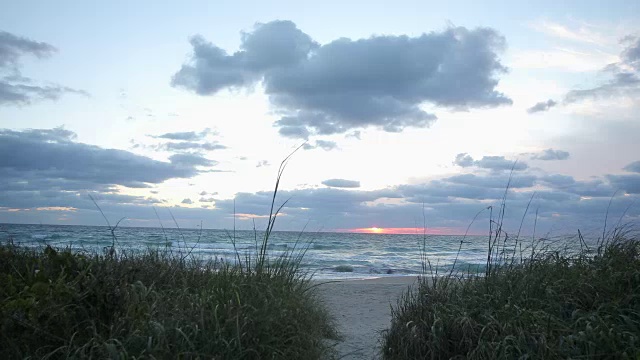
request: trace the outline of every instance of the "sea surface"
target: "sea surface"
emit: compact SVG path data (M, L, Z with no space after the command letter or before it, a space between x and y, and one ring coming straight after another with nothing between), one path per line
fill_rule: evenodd
M431 265L431 270L426 272L431 275L437 269L440 275L449 271L455 262L455 269L462 272L483 273L487 258L488 236L459 236L427 235L367 234L320 232L276 232L272 233L268 243L268 254L272 258L287 252L298 253L306 250L301 264L303 269L309 271L315 279L361 279L404 275L408 276L424 274L423 264L429 267L426 258ZM187 252L201 260L215 260L233 263L237 261L236 249L241 259L256 253L256 237L259 247L263 237L263 232L214 230L118 227L115 231L115 241L109 228L101 226L34 225L0 224L0 243L10 242L18 245L34 247L43 247L47 245L60 248L69 248L79 251L102 252L114 243L117 251L141 251L150 248L169 249L175 252Z

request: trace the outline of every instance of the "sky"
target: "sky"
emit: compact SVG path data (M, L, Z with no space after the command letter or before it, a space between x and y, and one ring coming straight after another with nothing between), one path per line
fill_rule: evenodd
M0 1L0 223L105 225L96 203L112 225L123 217L122 226L167 226L250 229L266 225L279 166L292 152L279 184L276 207L285 202L275 228L281 230L410 233L426 231L435 234L485 233L503 206L508 230L544 234L608 229L640 220L640 1L541 1L537 2L467 1L430 2L388 1L158 2Z

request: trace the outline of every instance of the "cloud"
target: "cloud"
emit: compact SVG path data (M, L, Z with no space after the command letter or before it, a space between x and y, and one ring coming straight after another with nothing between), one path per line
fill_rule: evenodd
M631 163L624 167L624 170L631 172L635 172L640 173L640 161L636 161L632 163Z
M551 108L557 105L557 102L553 100L550 99L544 102L539 102L537 103L533 106L528 109L527 110L528 113L532 113L543 112L547 111Z
M219 163L217 161L208 159L203 156L199 154L193 153L182 153L178 154L170 155L169 159L172 163L180 165L189 166L193 167L194 166L204 166L206 167L215 166Z
M492 174L485 176L479 176L472 174L462 174L445 178L442 180L450 183L468 185L479 187L505 189L508 184L510 188L525 188L532 187L537 179L537 177L533 175L517 175L509 176L509 174L504 174L496 175Z
M399 192L401 198L408 202L430 204L451 203L456 199L479 200L499 199L504 193L505 182L502 188L498 187L493 188L467 184L450 182L446 179L434 180L421 184L400 185L394 188Z
M49 57L57 51L57 49L51 45L43 42L38 42L6 32L0 30L0 67L17 67L19 64L19 58L26 55L31 55L41 59Z
M175 132L167 133L159 135L148 135L154 138L174 140L183 141L195 141L204 140L207 136L212 135L216 135L217 133L206 127L203 131L199 132L192 131L188 132Z
M34 101L45 100L58 100L64 93L73 93L89 97L90 96L87 92L66 87L54 85L41 86L26 84L17 84L6 82L7 78L0 78L0 105L26 105L30 104Z
M605 71L613 73L611 79L606 83L596 87L580 90L572 90L565 95L564 102L568 104L577 102L589 98L596 99L618 97L616 96L636 94L640 91L640 79L637 74L621 71L618 69L612 68Z
M266 160L262 160L257 163L256 168L268 166L270 166L270 163Z
M55 129L32 129L21 131L16 131L5 129L0 130L0 170L4 176L47 179L59 179L90 182L98 184L111 184L139 186L146 183L159 183L172 178L191 178L200 172L191 164L178 157L172 159L170 163L158 161L122 150L108 149L73 141L76 136L73 132L60 128Z
M533 25L534 29L540 31L557 38L567 40L574 42L599 45L605 45L609 40L604 36L596 31L593 27L583 23L580 26L572 28L564 25L548 21L542 21Z
M608 179L616 190L622 190L629 194L640 194L640 174L627 174L623 175L607 175Z
M555 150L551 148L539 152L541 153L532 154L531 159L536 160L542 160L546 161L553 160L565 160L569 158L570 154L569 152L561 150Z
M42 85L35 84L33 80L27 77L22 76L20 72L21 63L20 59L25 56L31 56L41 59L48 58L58 50L51 45L43 42L38 42L6 32L0 30L0 106L5 105L28 105L34 101L45 100L56 100L66 93L78 94L85 96L90 96L86 91L74 89L56 84Z
M183 204L193 204L193 201L191 199L187 198L184 199L180 202Z
M361 138L361 131L357 130L358 131L354 131L351 133L349 133L345 135L345 138L354 138L358 140L362 139Z
M553 49L545 50L521 50L514 54L512 59L509 64L514 69L558 69L566 72L581 73L600 70L607 64L617 61L618 57L614 55L606 53L597 49L581 49L578 51L567 48L554 47Z
M342 188L359 188L360 186L360 182L358 181L342 179L329 179L322 181L322 184L329 187Z
M468 167L473 166L474 162L473 158L469 155L466 153L459 153L458 155L457 153L455 160L454 159L454 164L459 166L462 167Z
M153 146L157 150L161 150L173 152L176 151L212 151L216 150L227 149L227 147L223 145L216 142L206 142L200 143L188 141L182 142L171 142L163 143Z
M453 175L416 184L404 184L373 190L345 189L330 187L294 189L279 191L276 204L289 200L284 210L287 221L277 223L280 230L301 230L310 219L312 227L320 227L327 230L377 226L382 227L408 227L421 226L423 210L429 227L445 227L462 234L477 213L491 204L497 209L505 193L505 188L511 176L510 190L507 195L506 231L517 230L530 198L534 195L524 229L531 229L536 215L537 233L542 233L559 225L572 232L579 227L585 233L595 223L600 224L615 189L621 189L613 200L610 213L614 217L620 216L630 202L640 200L638 174L626 177L606 176L582 182L564 174L547 174L538 169L528 169L512 174L506 172L482 171L472 174ZM103 221L88 198L77 191L60 191L56 186L67 183L56 179L37 179L33 183L29 177L28 182L17 180L10 183L0 181L0 185L10 185L9 189L0 188L0 221L25 222L52 219L50 213L60 212L62 207L78 209L69 216L78 223L99 224ZM204 218L207 227L226 228L233 226L233 213L247 215L236 218L239 229L252 229L254 218L259 229L264 225L273 193L269 191L260 191L253 193L240 192L232 199L215 199L206 192L194 200L186 198L197 206L170 207L181 227L196 226ZM157 220L151 206L155 204L161 216L166 212L161 200L138 196L129 196L110 192L109 185L94 184L96 197L109 218L119 219L122 215L139 221L136 225L157 226ZM478 218L476 231L489 231L485 226L489 213L484 213ZM640 216L640 207L630 208L625 221ZM68 134L54 132L44 137L49 138L56 136L67 138ZM84 184L77 179L73 188L81 188ZM33 210L8 212L8 208ZM36 211L37 207L52 209L45 211ZM216 204L204 210L201 205ZM333 181L345 179L328 179Z
M462 110L512 104L511 100L496 90L498 75L507 71L496 55L505 47L504 38L490 28L467 29L463 27L452 27L440 32L433 32L415 37L405 36L377 36L356 40L342 38L320 45L289 21L273 21L265 24L257 24L252 31L242 33L240 49L232 55L197 35L190 40L193 50L192 58L172 77L172 85L190 90L202 95L212 95L224 89L248 88L261 81L272 104L281 118L275 122L281 135L306 139L311 135L326 135L344 133L362 128L373 127L396 133L407 127L427 128L436 119L435 115L424 111L420 106L424 103L456 110Z
M474 162L475 165L481 168L493 170L510 170L519 171L524 170L528 168L527 164L523 162L519 162L506 159L504 156L483 156L483 158Z
M318 147L319 147L326 151L337 149L337 143L332 141L318 140L317 139L315 143L317 148Z
M622 51L620 57L621 61L606 66L602 71L610 75L610 79L605 83L595 87L578 90L573 90L565 94L564 103L574 103L589 98L607 98L625 95L633 96L640 93L640 37L627 36L623 40L625 47Z
M281 124L285 124L290 121L292 125L279 128L279 134L285 137L308 140L308 139L311 134L310 130L306 126L302 125L297 125L294 123L298 120L294 119L288 120L287 116L282 118L273 126L278 126Z
M179 152L193 152L212 151L224 149L227 149L227 146L221 144L217 141L206 141L207 137L215 135L219 133L208 128L206 128L199 132L194 131L184 132L173 132L156 135L146 135L155 139L162 139L173 140L168 142L163 142L152 145L148 145L136 144L134 147L140 146L158 151Z
M316 140L313 145L309 143L304 143L302 147L305 150L311 150L315 149L320 148L326 151L330 151L333 150L338 149L338 146L336 142L323 140Z
M153 220L153 211L149 208L154 205L162 204L163 200L148 196L127 195L120 192L120 187L141 188L150 188L152 184L158 184L170 179L194 177L203 171L184 159L174 158L172 162L158 161L122 150L108 149L77 142L75 133L62 128L53 129L30 129L22 131L0 130L0 204L10 208L31 210L35 218L13 217L4 220L35 222L48 220L55 223L55 219L42 214L37 208L54 208L71 207L79 210L72 216L78 224L102 224L101 215L93 216L95 206L86 194L90 193L109 217L117 219L123 216L150 216Z
M466 153L459 153L456 157L453 163L456 165L463 167L469 167L474 166L480 168L496 171L506 170L521 171L527 169L528 165L525 163L506 159L504 156L484 156L479 160L474 160L471 156Z
M547 186L552 190L577 195L583 197L611 197L615 191L611 182L605 182L604 179L594 179L583 181L576 181L573 177L559 174L554 174L550 175L546 175L538 179L540 183Z
M623 51L621 55L624 64L628 66L637 71L640 71L640 37L629 36L622 40L629 44Z
M538 179L539 180L552 186L558 188L565 187L576 183L575 179L571 176L559 174L552 174L550 175L546 175Z

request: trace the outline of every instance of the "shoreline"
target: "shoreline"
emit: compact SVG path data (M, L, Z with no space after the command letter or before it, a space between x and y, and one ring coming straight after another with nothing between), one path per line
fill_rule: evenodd
M318 279L312 278L311 281L314 285L319 287L325 284L340 284L344 285L373 284L401 285L403 284L410 285L418 280L423 275L415 275L395 275L389 276L367 277L341 278L334 278Z

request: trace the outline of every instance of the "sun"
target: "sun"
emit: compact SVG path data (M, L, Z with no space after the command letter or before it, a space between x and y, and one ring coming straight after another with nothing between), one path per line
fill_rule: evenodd
M372 233L381 233L385 230L384 229L377 227L371 227L370 230Z

